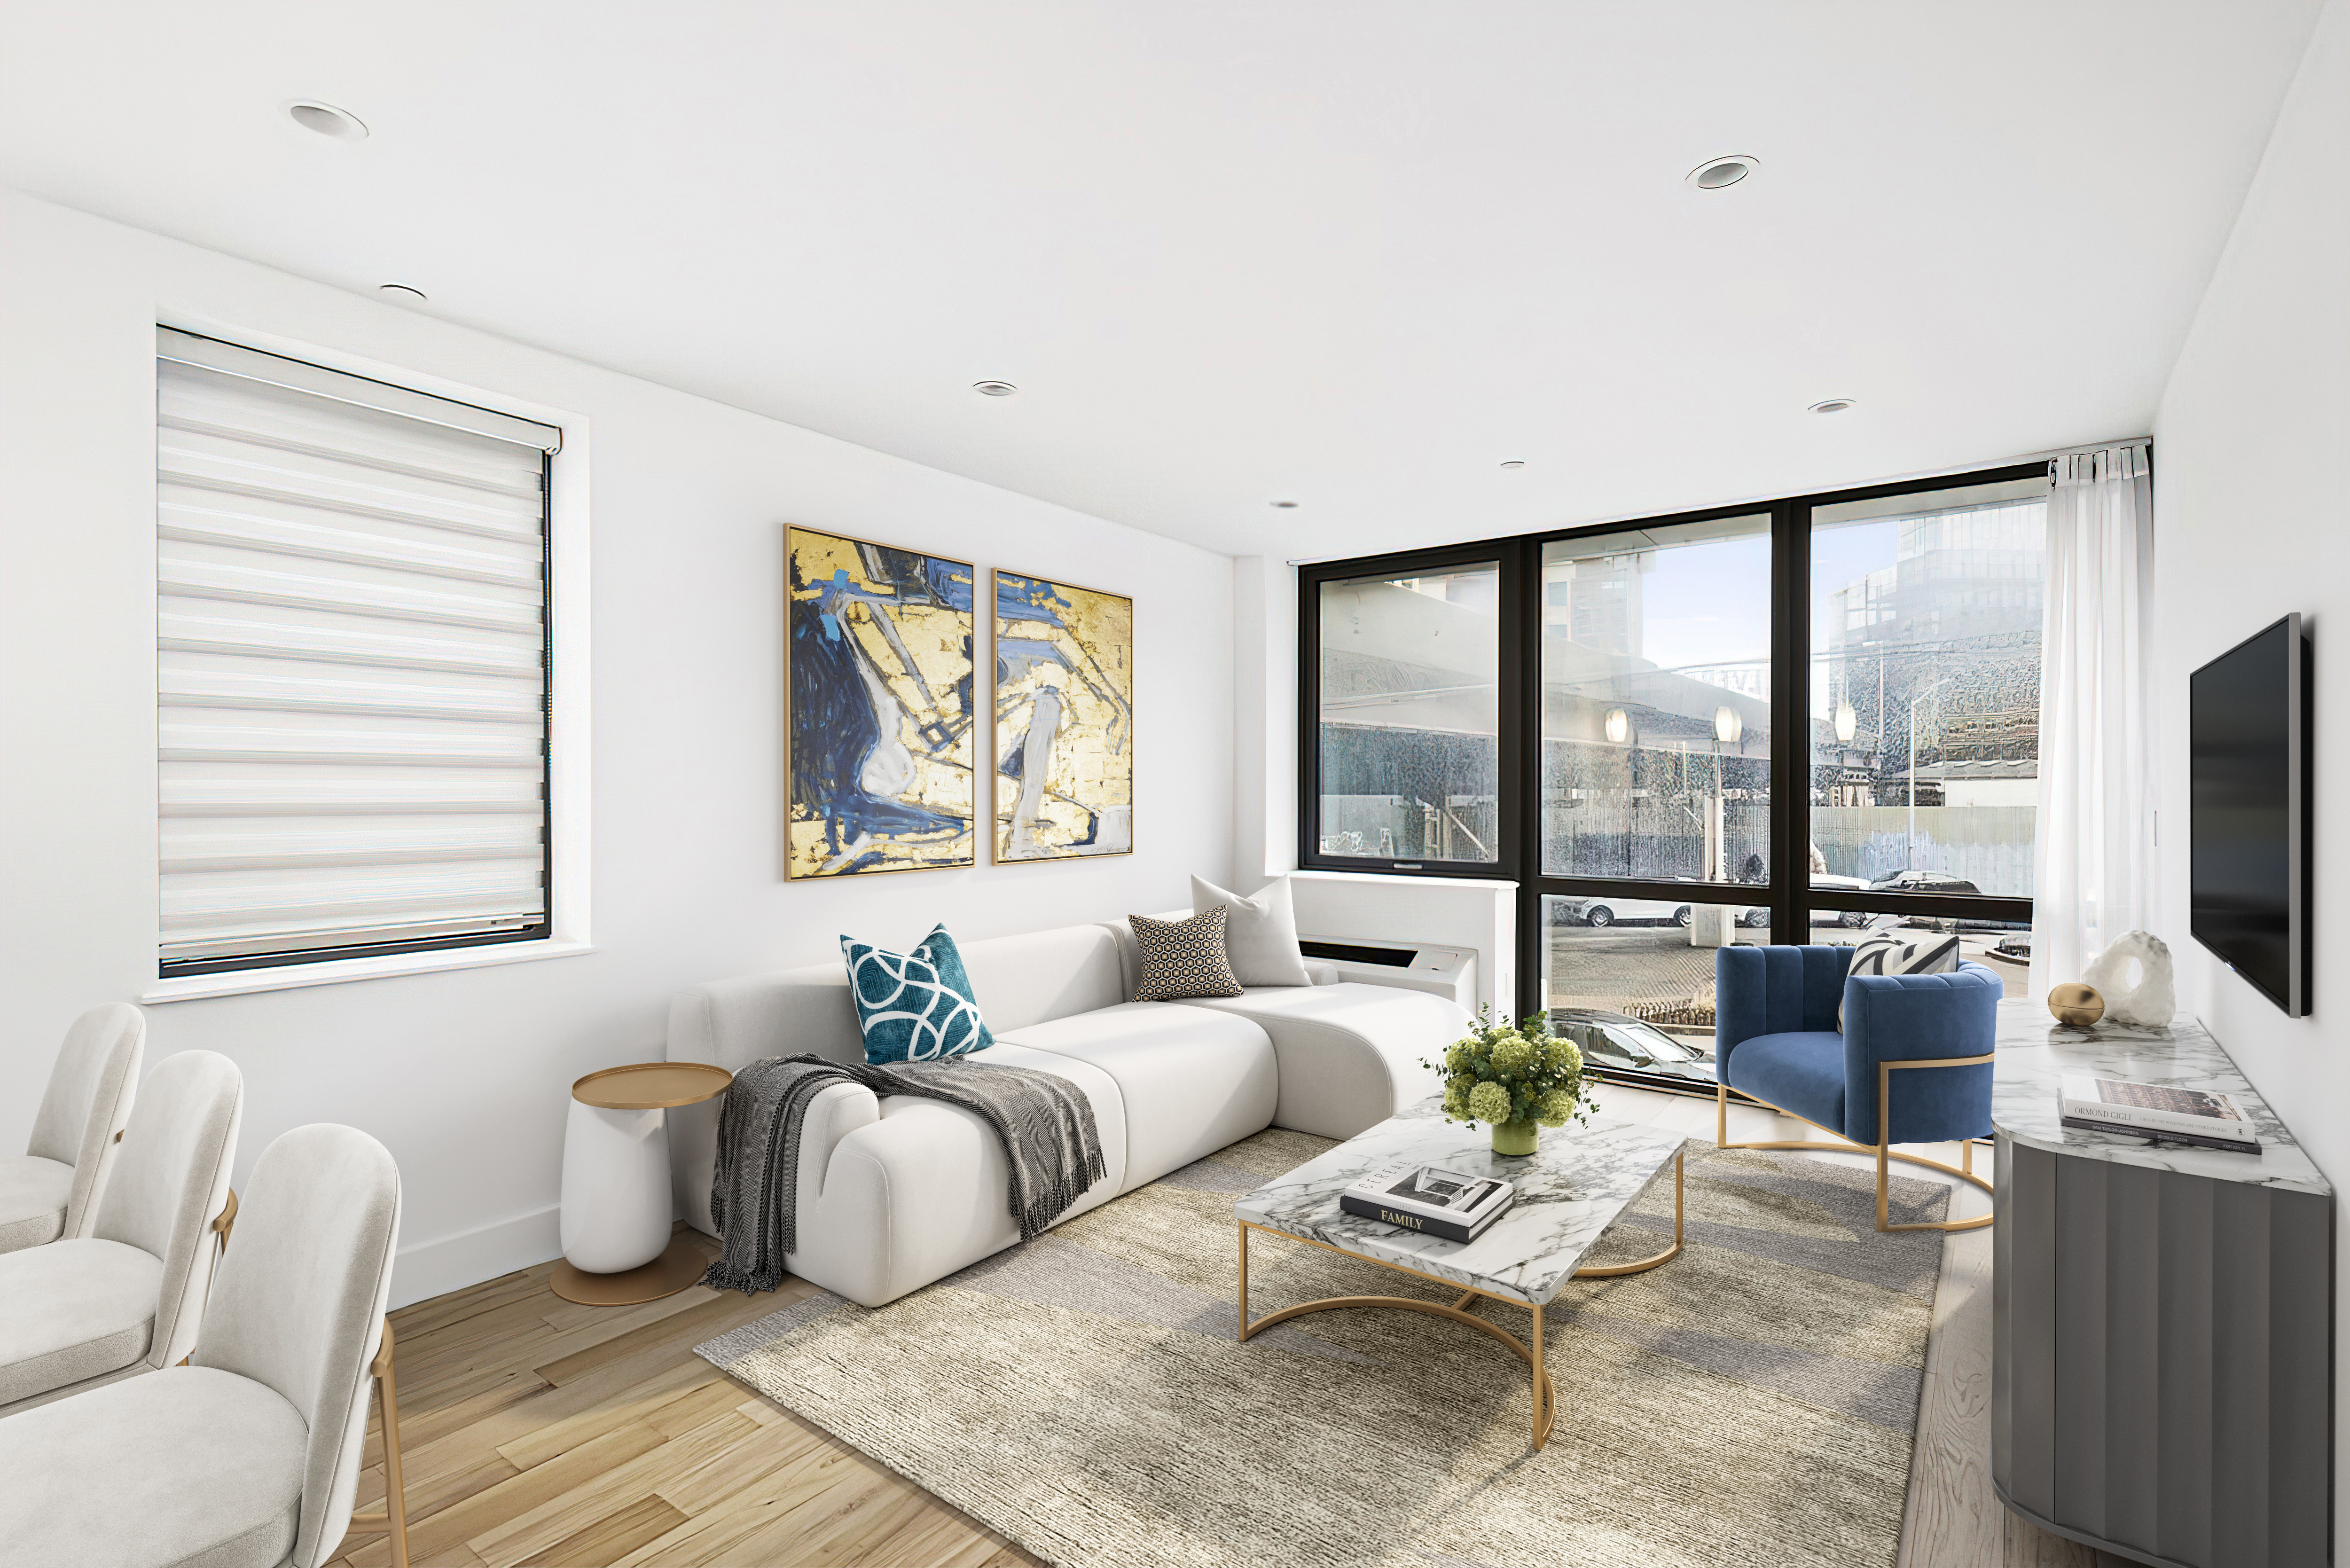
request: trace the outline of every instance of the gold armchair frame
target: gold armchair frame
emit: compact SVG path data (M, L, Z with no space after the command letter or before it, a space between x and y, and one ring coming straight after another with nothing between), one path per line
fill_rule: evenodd
M1880 1232L1922 1231L1963 1231L1991 1226L1995 1216L1988 1213L1970 1220L1894 1224L1888 1221L1888 1161L1898 1159L1935 1169L1967 1181L1989 1195L1994 1190L1991 1182L1972 1173L1972 1139L1961 1141L1961 1165L1957 1167L1923 1156L1898 1151L1886 1140L1889 1128L1889 1094L1891 1071L1987 1064L1995 1061L1992 1053L1968 1057L1878 1061L1877 1119L1880 1137L1875 1145L1862 1145L1828 1127L1742 1088L1739 1093L1775 1112L1815 1127L1836 1141L1826 1147L1815 1140L1731 1142L1726 1135L1730 1086L1717 1080L1717 1144L1723 1148L1777 1150L1828 1149L1876 1156L1876 1229Z

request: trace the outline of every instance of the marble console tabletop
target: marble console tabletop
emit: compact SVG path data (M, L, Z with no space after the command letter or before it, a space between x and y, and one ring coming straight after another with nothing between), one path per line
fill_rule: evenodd
M2110 1023L2078 1028L2056 1023L2039 1002L2014 998L1999 1002L1992 1114L1994 1128L2022 1145L2047 1151L2329 1197L2332 1187L2216 1040L2196 1019L2181 1013L2167 1030ZM2068 1072L2228 1094L2254 1122L2263 1149L2259 1156L2066 1127L2060 1119L2061 1078Z
M1600 1235L1670 1164L1684 1142L1683 1135L1596 1116L1586 1126L1544 1129L1537 1154L1518 1158L1494 1156L1487 1128L1445 1121L1439 1095L1411 1106L1235 1202L1238 1220L1437 1276L1489 1295L1532 1304L1549 1304ZM1378 1167L1399 1159L1512 1182L1516 1189L1512 1209L1472 1242L1453 1242L1344 1212L1338 1205L1343 1189Z

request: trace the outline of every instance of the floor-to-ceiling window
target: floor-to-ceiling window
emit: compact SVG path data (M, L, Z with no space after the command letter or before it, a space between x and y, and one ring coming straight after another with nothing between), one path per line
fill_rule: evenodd
M1714 950L1731 943L1854 941L1871 925L1957 929L1965 952L2022 982L2030 914L2046 467L2031 466L1302 568L1302 675L1313 719L1302 743L1303 865L1509 877L1520 886L1519 1010L1544 1009L1603 1066L1634 1078L1710 1082Z
M2028 956L2029 912L1926 915L1889 906L1882 892L2029 900L2033 883L2047 480L2037 472L2022 478L1825 502L1810 505L1810 899L1815 940L1853 940L1867 925L1931 923L1960 934L1962 956L1991 964L2020 995Z
M1535 901L1540 1002L1594 1054L1687 1061L1674 1041L1702 1033L1717 944L1769 940L1773 719L1772 516L1766 512L1548 541L1539 550L1539 870L1544 888Z

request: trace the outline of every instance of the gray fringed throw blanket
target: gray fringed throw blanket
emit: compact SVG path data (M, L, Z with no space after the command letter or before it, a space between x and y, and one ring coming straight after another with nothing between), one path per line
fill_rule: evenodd
M806 1110L818 1092L837 1083L858 1082L879 1095L904 1094L936 1099L970 1110L991 1124L1003 1145L1009 1168L1009 1210L1024 1241L1043 1232L1108 1171L1090 1102L1070 1081L1039 1070L954 1060L884 1064L844 1064L808 1054L756 1061L737 1074L722 1109L710 1212L723 1238L723 1256L709 1267L704 1284L754 1294L774 1289L784 1279L785 1255L796 1250L795 1201L801 1134Z

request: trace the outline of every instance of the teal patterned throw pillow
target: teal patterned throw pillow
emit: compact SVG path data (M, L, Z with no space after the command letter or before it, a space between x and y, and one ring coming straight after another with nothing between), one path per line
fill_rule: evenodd
M987 1048L995 1042L983 1019L958 949L942 923L908 954L894 953L843 936L840 942L863 1035L867 1062L873 1064L943 1059Z

